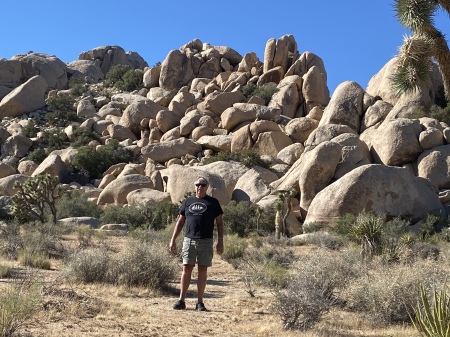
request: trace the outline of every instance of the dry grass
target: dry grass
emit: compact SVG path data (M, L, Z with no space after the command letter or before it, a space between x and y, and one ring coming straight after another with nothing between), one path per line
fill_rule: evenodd
M411 324L382 325L378 323L369 312L350 312L343 306L334 306L327 312L308 330L303 332L284 330L280 316L273 310L274 296L272 290L263 285L257 285L256 297L250 297L246 290L243 280L244 270L236 269L229 263L215 255L209 275L205 298L205 304L210 311L197 313L194 309L196 298L195 282L197 277L195 271L186 302L188 307L186 311L176 311L171 308L178 295L178 285L181 268L179 260L175 278L169 281L169 288L164 291L153 291L145 287L131 287L106 284L94 284L72 283L63 276L64 265L61 260L51 260L52 270L38 270L40 279L44 280L45 287L42 310L20 330L24 336L54 337L69 336L73 337L100 336L189 336L292 337L296 336L313 337L354 337L358 336L377 337L407 337L418 336ZM289 246L288 249L294 251L296 262L295 269L305 260L305 256L319 256L322 251L314 246ZM104 240L110 252L119 252L127 245L128 237L108 236ZM80 244L75 234L64 238L64 244L73 248ZM16 261L0 260L0 264L9 266L17 271L21 268ZM336 251L327 251L332 258L328 263L337 265ZM1 279L0 290L11 280Z

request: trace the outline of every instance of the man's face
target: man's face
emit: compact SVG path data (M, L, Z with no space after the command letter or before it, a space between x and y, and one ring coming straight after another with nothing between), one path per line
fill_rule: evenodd
M194 184L196 193L196 197L201 198L203 198L206 194L206 193L208 186L205 180L197 180Z

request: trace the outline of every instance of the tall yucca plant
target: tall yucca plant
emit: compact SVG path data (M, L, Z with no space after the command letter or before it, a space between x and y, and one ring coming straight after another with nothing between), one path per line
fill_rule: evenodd
M446 292L445 287L439 292L435 290L433 296L433 300L431 304L422 284L420 287L420 302L414 310L414 316L410 315L411 320L415 328L422 336L429 337L450 337L450 297Z
M394 89L398 95L411 91L417 88L425 87L430 81L430 75L431 57L435 59L440 69L443 78L445 95L447 100L450 101L450 52L445 37L440 31L435 28L433 18L435 12L441 8L450 14L450 0L396 0L394 6L396 11L396 15L400 23L412 31L412 36L404 39L403 46L400 47L398 55L400 60L397 71L391 78L392 84Z

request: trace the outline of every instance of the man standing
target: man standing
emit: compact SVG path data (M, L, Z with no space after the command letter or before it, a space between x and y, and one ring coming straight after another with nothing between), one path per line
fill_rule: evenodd
M198 300L196 306L196 310L201 311L207 310L203 302L203 297L206 286L208 267L212 265L213 251L213 240L214 222L217 226L218 240L216 246L216 250L219 255L223 253L223 240L224 228L222 216L223 212L218 200L206 194L209 183L205 177L198 177L194 184L195 186L195 196L189 197L182 203L179 212L179 216L169 246L171 252L176 254L176 240L185 225L185 231L182 250L183 268L180 284L180 294L179 299L172 308L178 310L182 310L186 309L185 300L186 294L190 285L192 272L196 262L198 265L197 294Z

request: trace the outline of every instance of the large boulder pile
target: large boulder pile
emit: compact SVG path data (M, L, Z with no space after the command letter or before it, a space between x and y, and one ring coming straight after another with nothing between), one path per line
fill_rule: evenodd
M348 213L357 214L365 210L380 215L417 220L429 213L444 214L450 187L450 128L446 124L430 118L410 119L407 114L419 106L428 109L434 102L436 92L442 85L442 78L435 74L429 88L399 98L393 94L388 80L395 69L396 59L391 60L371 80L366 90L353 80L341 83L330 97L324 63L320 57L308 51L300 52L293 35L267 41L263 61L253 52L242 55L230 47L214 46L196 39L168 53L163 63L150 68L137 53L127 53L120 47L103 46L81 54L78 60L65 65L54 57L36 54L18 56L9 61L0 59L0 95L4 96L0 103L0 114L4 118L0 127L1 159L8 168L2 176L4 196L14 194L13 183L44 172L63 176L68 172L73 172L72 159L78 150L72 148L52 154L39 166L26 159L29 150L39 145L39 137L30 139L20 134L30 117L43 118L46 114L44 96L65 94L68 75L84 78L87 86L99 82L113 65L124 64L144 70L143 87L140 91L112 93L111 98L86 96L78 98L74 110L82 121L81 126L99 134L101 142L91 142L97 148L114 139L134 153L133 163L118 164L105 171L101 179L91 180L84 188L90 191L90 199L102 205L114 203L120 205L143 201L158 202L168 199L177 204L192 187L192 181L199 175L207 176L212 181L209 192L225 205L232 200L247 200L271 208L279 191L295 191L293 202L297 209L288 219L291 232L300 232L300 225L323 221L331 222ZM222 162L204 165L205 158L223 151L240 153L251 148L270 163L269 169L245 166L235 162ZM248 95L249 87L266 88L277 88L267 103L262 97ZM73 125L64 130L69 138L73 135Z

